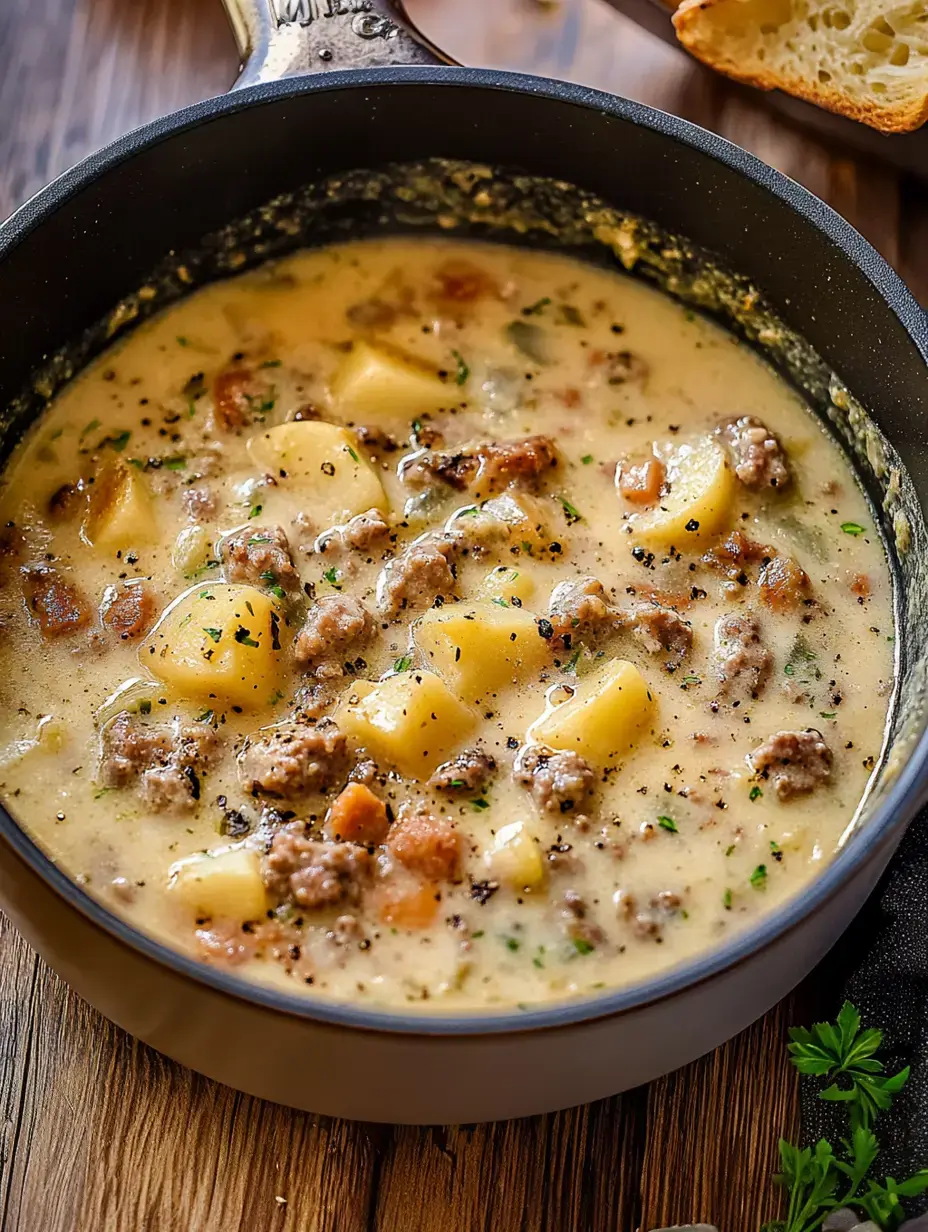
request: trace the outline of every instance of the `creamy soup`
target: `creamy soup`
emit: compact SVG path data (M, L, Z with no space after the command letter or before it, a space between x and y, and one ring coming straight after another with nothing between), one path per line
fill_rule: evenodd
M395 238L308 251L202 291L138 329L64 390L8 465L3 486L2 794L16 817L69 875L134 925L205 962L290 990L368 1004L429 1003L430 1009L526 1005L637 981L720 943L807 886L847 833L881 754L894 662L890 573L870 507L842 454L798 398L757 356L710 323L630 278L554 255L455 241Z

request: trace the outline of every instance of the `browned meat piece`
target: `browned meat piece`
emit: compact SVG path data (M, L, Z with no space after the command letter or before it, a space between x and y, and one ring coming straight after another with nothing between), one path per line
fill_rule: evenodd
M485 493L498 492L510 486L529 488L536 487L540 479L558 465L557 451L550 438L541 434L513 441L482 442L458 451L425 450L406 459L399 470L403 482L412 487L430 487L440 482L460 491L477 485Z
M655 604L637 609L630 614L630 621L634 635L650 654L666 653L668 664L678 665L690 651L693 639L692 626L672 609Z
M334 528L320 537L317 545L320 552L325 553L352 550L367 552L375 545L386 541L390 534L390 526L380 511L374 508L357 515L342 526Z
M294 657L298 665L304 669L314 665L319 675L334 676L342 674L342 661L349 648L361 646L370 640L373 632L373 622L369 613L361 601L347 594L323 597L311 607L294 644Z
M296 692L294 698L294 709L302 720L313 720L322 718L333 710L338 699L337 694L328 680L324 680L301 686Z
M785 453L777 437L755 416L743 416L722 422L718 430L730 451L736 475L745 486L756 489L765 487L784 488L789 485L790 473Z
M182 501L187 518L191 521L197 523L209 522L215 515L217 511L217 501L213 492L208 487L192 487L184 490L182 497Z
M454 542L444 535L429 533L413 542L394 560L389 563L381 575L378 585L378 608L387 615L395 615L401 611L431 606L438 597L447 597L453 593L456 585L456 572L453 560L455 548Z
M146 770L157 764L165 764L173 751L174 737L170 728L165 725L144 723L124 710L105 728L102 737L102 755L98 778L103 787L112 788L126 786Z
M595 948L605 940L605 934L601 927L588 919L588 904L579 893L573 890L567 890L561 901L561 913L565 921L565 930L568 936L574 943L578 950L585 953Z
M810 578L796 561L786 556L775 556L761 571L759 578L760 596L762 602L772 610L780 613L792 611L803 604L812 603L812 588Z
M640 506L650 506L656 503L660 495L666 476L666 468L658 458L653 457L638 465L621 465L617 475L618 490L623 498L633 504Z
M392 828L387 841L388 850L400 864L432 881L453 880L458 874L461 850L460 837L450 821L443 817L437 817L421 808L407 812Z
M153 811L180 811L194 807L201 795L200 774L208 768L218 749L218 741L211 728L200 724L185 724L178 719L171 724L149 724L123 710L104 730L101 739L101 756L98 780L104 788L120 788L137 784L142 799Z
M46 565L33 565L22 568L25 601L30 616L39 626L43 635L50 638L72 634L86 626L90 619L90 609L77 586L63 580L57 570Z
M468 261L460 258L452 258L443 263L435 272L436 286L432 297L440 302L447 301L452 305L470 304L482 298L499 297L500 291L499 286L489 273Z
M85 480L81 479L74 483L66 483L62 485L53 493L48 502L48 510L50 515L55 521L64 522L78 515L83 507L88 489Z
M760 625L749 613L738 614L734 613L723 617L717 622L715 632L717 669L722 694L737 700L745 700L758 697L770 674L773 658L761 639Z
M486 787L496 769L496 763L493 757L479 748L465 750L454 758L438 767L429 780L429 785L436 790L452 792L478 793Z
M264 880L269 893L281 902L292 902L303 909L314 910L357 904L373 873L373 860L366 848L350 843L325 841L311 837L302 822L293 821L275 834L263 863Z
M594 788L596 780L595 772L578 753L571 751L555 752L541 745L530 744L522 747L515 761L513 773L516 780L528 787L535 802L543 812L581 814Z
M726 576L732 581L740 581L745 585L748 580L744 566L760 561L767 563L774 555L774 549L749 539L742 531L735 529L729 533L726 539L709 550L702 558L705 564Z
M249 584L258 587L276 585L288 589L299 588L300 580L292 560L288 539L283 529L278 527L247 527L223 540L219 550L228 582Z
M254 795L290 798L327 790L343 777L347 769L347 750L345 736L333 722L324 720L316 725L293 722L287 722L264 729L248 738L238 758L238 774L244 790Z
M613 632L621 626L621 614L609 601L602 584L598 579L588 576L559 583L552 592L549 603L549 618L556 636L564 640L574 634L578 637L603 635Z
M214 419L218 427L225 430L236 430L253 423L255 418L267 413L273 406L273 396L270 384L256 375L252 370L245 368L234 368L218 374L213 384Z
M619 890L614 899L618 915L629 923L633 932L641 938L659 939L666 923L679 913L682 903L681 896L671 891L662 891L651 897L644 906L640 908L636 895L624 890Z
M100 611L103 625L124 640L133 640L142 636L152 624L157 612L155 596L144 582L123 582L105 589Z
M796 795L809 792L820 784L829 781L831 774L832 754L821 733L813 728L800 731L780 731L749 754L749 764L755 773L769 780L780 800L787 800Z

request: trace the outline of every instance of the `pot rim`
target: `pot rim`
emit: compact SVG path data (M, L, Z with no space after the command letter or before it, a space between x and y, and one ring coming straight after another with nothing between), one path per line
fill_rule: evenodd
M928 729L924 726L901 771L861 833L852 837L807 888L722 946L709 950L655 977L587 997L526 1009L428 1014L376 1009L310 996L297 996L217 969L173 949L131 926L66 875L27 834L0 802L0 836L33 872L68 904L112 938L169 971L231 998L293 1017L352 1029L416 1036L480 1036L571 1027L649 1007L716 978L752 958L821 911L869 861L878 859L910 822L928 792ZM805 188L726 139L685 120L628 99L573 84L508 72L440 66L340 71L255 85L191 105L139 128L83 159L26 202L0 228L0 262L56 211L101 176L137 154L200 124L263 104L302 95L344 89L388 86L445 85L521 93L607 114L645 128L702 153L745 177L794 210L803 220L823 233L868 279L905 330L924 361L928 361L928 321L902 280L879 254L848 222Z

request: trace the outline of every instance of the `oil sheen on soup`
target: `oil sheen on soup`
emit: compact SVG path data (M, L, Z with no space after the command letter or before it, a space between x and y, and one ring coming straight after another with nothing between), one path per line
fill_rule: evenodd
M890 573L870 508L843 456L796 395L753 354L710 323L629 278L554 255L450 240L389 239L308 251L202 291L134 332L61 393L7 468L2 495L2 794L17 818L68 874L133 924L209 964L311 996L439 1009L521 1006L638 981L722 942L809 884L850 826L881 753L894 661Z

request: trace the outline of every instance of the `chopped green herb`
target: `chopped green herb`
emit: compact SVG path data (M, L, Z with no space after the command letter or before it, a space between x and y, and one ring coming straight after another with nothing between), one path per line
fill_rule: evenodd
M729 857L733 854L736 849L736 844L733 843L728 846L725 851L725 857Z
M503 939L508 949L513 952L518 951L521 947L521 941L512 936L503 938Z
M94 793L94 800L98 800L107 794L114 789L112 788L105 787L100 789Z
M286 599L286 594L282 586L275 581L267 584L267 590L280 600Z
M222 635L222 629L204 627L203 631L214 643L218 643Z
M683 677L683 684L699 685L701 681L700 677L693 675L687 675Z
M86 436L100 427L100 420L95 418L87 424L80 434L79 441L83 441Z
M733 896L732 892L730 888L726 888L724 892L722 900L724 909L729 911L732 908Z
M564 668L565 672L571 673L575 673L582 653L582 649L578 647L572 654L570 659Z
M587 465L591 464L594 460L593 454L585 454L581 459L582 465Z
M778 843L774 840L770 840L770 847L771 853L776 856L782 854L782 850Z
M420 419L417 418L412 421L412 430L417 442L422 430L422 423Z
M658 816L658 824L662 829L675 834L679 832L676 822L671 817L664 815Z
M359 457L357 453L354 448L349 445L347 449L351 457L356 463L359 462Z
M575 937L573 940L574 947L578 954L583 955L588 955L593 952L595 947L587 940L581 937Z
M836 712L820 712L820 717L824 719L834 719L837 717Z
M551 304L551 298L547 296L541 298L533 304L522 309L522 313L526 316L539 315L543 312L544 308Z
M240 644L253 648L259 648L259 642L255 640L251 637L251 631L243 626L239 625L234 634L235 641Z
M105 438L101 443L101 447L108 446L117 452L123 452L131 437L131 430L124 430L117 435Z
M787 663L784 667L784 673L788 676L793 676L795 673L795 666L791 663Z
M501 597L496 597L492 599L492 603L505 608L508 608L510 605L508 601Z
M568 524L571 525L578 521L582 520L583 516L566 496L561 495L559 498L563 508Z
M279 368L283 362L279 359L274 359L272 360L266 360L259 365L263 369Z
M394 670L399 673L408 671L412 663L411 657L407 656L401 656L394 661Z
M487 800L482 798L478 798L471 801L472 806L478 811L487 810L490 806Z
M284 693L278 689L269 699L269 705L273 706L275 705L284 698Z
M465 781L460 779L450 780L450 787L456 789L462 788L466 786Z
M184 336L178 335L176 338L177 343L182 347L186 347L190 344L188 338Z
M213 709L208 709L197 716L196 721L201 722L211 723L215 717Z
M856 537L865 533L865 527L855 522L848 521L841 524L841 530L845 533Z
M140 470L145 469L145 463L141 459L137 458L131 458L127 459L128 464L129 464Z
M456 378L456 384L460 387L466 383L470 374L470 368L460 353L453 349L451 353L455 360L457 365Z
M249 514L249 519L253 519L259 517L263 510L263 505L259 504L256 504L251 507Z
M173 471L179 471L186 468L186 459L179 455L174 456L162 459L161 463L163 467Z
M751 874L749 880L753 888L757 890L765 889L768 875L766 865L760 863Z
M482 930L477 930L470 934L470 938L473 940L478 939L484 936L484 930L480 929Z
M323 572L323 578L329 583L334 586L337 584L338 578L338 571L335 566L331 566Z
M542 959L538 956L534 956L532 960L533 965L537 968L542 969L544 968L544 963Z
M142 699L139 703L139 712L144 715L150 714L152 710L152 703L150 699Z
M757 785L753 785L749 794L750 801L754 801L763 796L763 790Z

